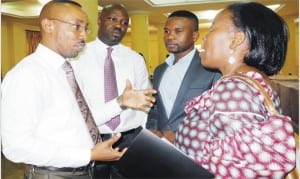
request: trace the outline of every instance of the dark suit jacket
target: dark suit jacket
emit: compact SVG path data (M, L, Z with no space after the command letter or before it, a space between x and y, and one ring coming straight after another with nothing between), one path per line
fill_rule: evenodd
M206 69L201 65L200 60L201 60L198 52L195 52L194 56L190 64L184 77L180 87L169 118L167 116L164 105L162 101L161 95L158 89L163 75L168 65L164 63L158 66L155 70L153 76L153 88L157 90L158 92L156 96L156 102L149 112L147 121L146 128L151 129L162 131L169 130L176 131L180 123L186 115L184 109L186 102L196 96L200 95L205 91L211 88L212 86L221 76L220 72L213 71Z

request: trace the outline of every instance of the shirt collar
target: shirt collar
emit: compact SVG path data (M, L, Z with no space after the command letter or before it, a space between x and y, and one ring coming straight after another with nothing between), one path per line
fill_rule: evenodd
M37 47L36 51L37 55L41 56L41 60L42 59L48 64L52 66L56 69L61 68L63 64L67 59L66 59L57 53L40 43Z
M175 56L172 52L168 57L167 56L166 63L169 65L167 66L171 66L178 64L183 64L190 63L192 61L195 51L195 49L192 50L186 55L180 59L178 61L176 64L174 64Z
M96 44L101 47L102 50L102 48L107 49L107 47L110 47L108 45L104 43L97 37L96 40ZM119 44L111 46L113 49L116 49L120 47L120 42Z

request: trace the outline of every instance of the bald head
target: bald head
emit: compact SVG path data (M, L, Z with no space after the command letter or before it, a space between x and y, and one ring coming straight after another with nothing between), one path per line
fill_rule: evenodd
M61 15L64 13L66 6L78 6L76 7L81 8L81 5L78 3L74 1L68 0L53 0L49 2L42 8L39 18L40 22L44 19L46 18L50 19L52 18L56 18L56 16Z
M112 4L104 7L101 13L98 18L98 27L99 25L98 33L98 37L101 41L110 46L120 43L124 36L127 31L127 30L129 23L129 16L126 9L123 5L119 4Z
M45 5L42 10L40 14L40 27L42 39L41 38L41 43L45 46L51 49L59 54L65 58L74 57L82 50L85 44L88 21L88 17L81 7L81 5L74 1L68 0L52 0Z
M120 4L110 4L105 6L104 6L101 12L101 15L102 17L106 15L105 14L109 13L114 10L118 10L121 11L128 16L127 10L124 5Z

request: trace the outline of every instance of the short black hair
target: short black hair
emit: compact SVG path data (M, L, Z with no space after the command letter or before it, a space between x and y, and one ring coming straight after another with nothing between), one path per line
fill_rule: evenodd
M244 32L249 42L249 53L245 56L244 61L247 65L252 66L262 71L268 75L273 75L279 72L279 71L283 66L285 61L287 49L288 35L288 27L283 19L269 8L259 3L253 2L249 2L245 3L236 3L228 6L226 9L233 13L233 22L236 27Z
M182 17L187 18L193 20L195 28L194 31L198 31L198 27L199 21L197 16L193 13L189 11L185 10L180 10L176 11L172 13L168 16L168 18L175 17Z

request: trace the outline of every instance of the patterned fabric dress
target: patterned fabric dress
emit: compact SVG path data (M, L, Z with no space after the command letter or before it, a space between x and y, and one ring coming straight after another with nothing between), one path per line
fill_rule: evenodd
M202 166L214 174L216 178L277 178L281 178L295 166L295 142L293 136L293 130L290 119L282 118L278 117L274 118L269 114L264 103L264 97L258 89L250 87L238 79L234 78L225 78L220 80L209 90L204 93L200 96L194 98L188 102L185 109L187 116L181 124L176 135L175 145L181 150L193 158L195 162ZM270 96L274 103L275 107L279 110L279 98L265 82L260 74L256 72L247 72L242 74L258 81L265 89Z

